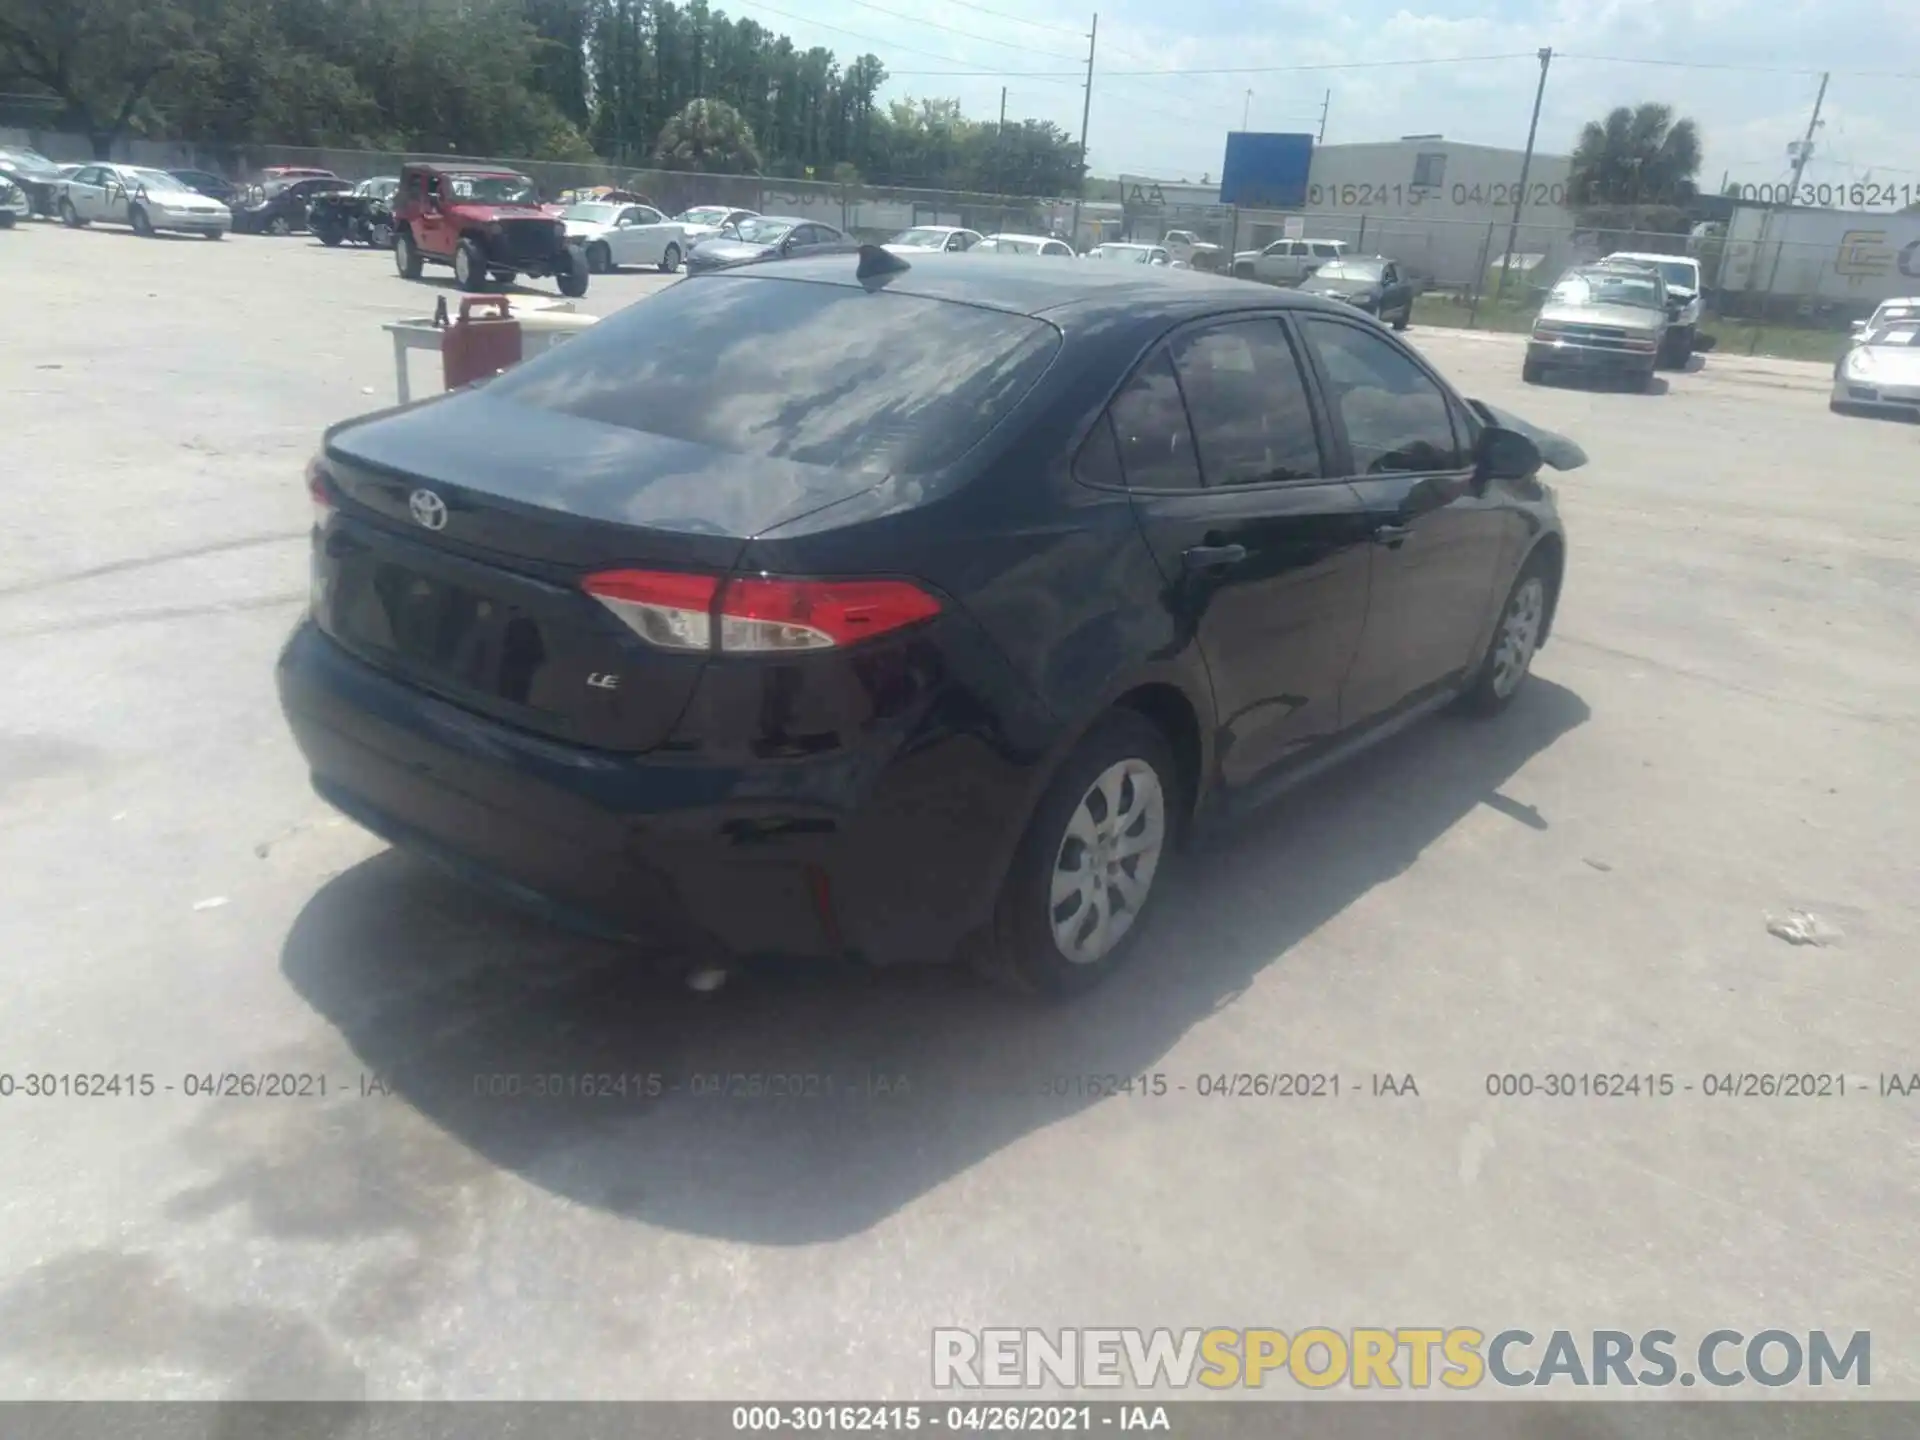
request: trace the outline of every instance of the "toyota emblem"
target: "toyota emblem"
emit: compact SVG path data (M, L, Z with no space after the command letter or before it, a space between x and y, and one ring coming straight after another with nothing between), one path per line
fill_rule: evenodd
M422 488L412 491L408 503L410 515L415 522L429 530L438 531L445 528L448 518L448 512L445 502L433 491Z

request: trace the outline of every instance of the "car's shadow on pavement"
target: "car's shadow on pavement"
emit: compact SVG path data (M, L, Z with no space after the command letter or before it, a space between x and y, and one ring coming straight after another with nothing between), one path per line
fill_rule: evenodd
M1521 810L1499 790L1524 764L1588 718L1588 707L1569 690L1535 677L1507 714L1490 724L1445 717L1423 724L1188 857L1129 967L1096 993L1064 1006L1000 996L957 968L877 973L758 967L707 997L666 982L621 948L556 932L505 910L391 851L327 882L299 915L283 947L282 970L299 993L338 1029L366 1069L467 1152L572 1201L678 1230L763 1244L804 1244L856 1234L991 1154L1099 1099L1042 1093L1048 1078L1152 1072L1191 1026L1234 1000L1263 970L1368 890L1398 875L1475 806ZM425 1164L415 1126L405 1155L385 1155L365 1122L349 1121L370 1153L346 1156L333 1143L247 1170L283 1190L335 1184L342 1161L369 1175ZM755 1098L773 1075L801 1098Z

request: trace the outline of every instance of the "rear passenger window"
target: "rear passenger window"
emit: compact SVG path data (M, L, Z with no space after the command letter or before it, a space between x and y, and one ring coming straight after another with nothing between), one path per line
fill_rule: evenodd
M1201 480L1187 415L1168 354L1163 348L1155 353L1115 399L1109 409L1126 484L1135 489L1158 490L1199 488Z
M1449 402L1436 383L1390 341L1349 324L1314 318L1300 321L1302 333L1319 358L1329 383L1329 405L1342 419L1356 472L1362 476L1460 469L1463 463Z
M1105 488L1125 488L1125 479L1111 421L1108 415L1103 412L1081 446L1073 467L1076 478L1085 484Z
M1223 325L1183 338L1175 350L1175 363L1190 414L1205 483L1213 487L1318 478L1325 473L1301 368L1279 324L1271 319Z

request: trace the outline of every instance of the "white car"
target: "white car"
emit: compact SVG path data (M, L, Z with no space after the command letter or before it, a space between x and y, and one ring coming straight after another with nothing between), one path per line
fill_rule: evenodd
M956 253L970 250L984 238L979 232L962 227L929 226L911 228L893 236L881 247L895 254L908 254L942 252Z
M1271 243L1261 250L1237 252L1233 257L1232 272L1233 276L1286 286L1296 286L1321 266L1344 257L1348 248L1345 242L1335 240L1281 239Z
M1167 231L1163 236L1161 242L1176 262L1182 262L1191 268L1202 268L1203 264L1218 257L1221 247L1215 244L1201 240L1193 231L1176 229Z
M1669 299L1680 302L1679 312L1671 319L1667 333L1667 350L1663 356L1666 363L1683 365L1691 354L1695 335L1703 313L1702 277L1698 260L1690 256L1636 252L1616 252L1605 257L1601 264L1634 263L1653 267L1661 273Z
M584 202L571 205L561 213L569 243L583 248L590 273L608 273L626 265L646 265L667 273L677 272L690 246L685 227L650 206L636 203Z
M1908 296L1887 299L1879 304L1868 320L1852 322L1852 334L1858 337L1894 321L1920 319L1920 296Z
M1883 322L1860 335L1835 367L1829 408L1838 413L1887 414L1920 421L1920 316Z
M758 213L749 209L717 205L691 207L672 217L674 222L682 226L688 247L718 235L729 225L736 225L745 220L758 218Z
M118 164L97 163L83 166L60 184L56 212L68 226L76 228L96 222L123 223L145 237L160 231L181 231L219 240L232 226L232 213L227 205L199 193L165 171Z
M983 237L969 253L1034 255L1064 258L1077 258L1074 251L1065 241L1053 237L1034 235L998 233Z
M1166 247L1134 243L1118 243L1110 242L1096 246L1087 253L1087 258L1166 267L1172 267L1176 262Z

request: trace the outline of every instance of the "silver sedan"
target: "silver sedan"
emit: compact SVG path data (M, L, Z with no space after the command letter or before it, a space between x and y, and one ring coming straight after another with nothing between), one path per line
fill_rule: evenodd
M1920 318L1886 322L1864 332L1835 365L1829 408L1838 413L1898 415L1920 421Z

